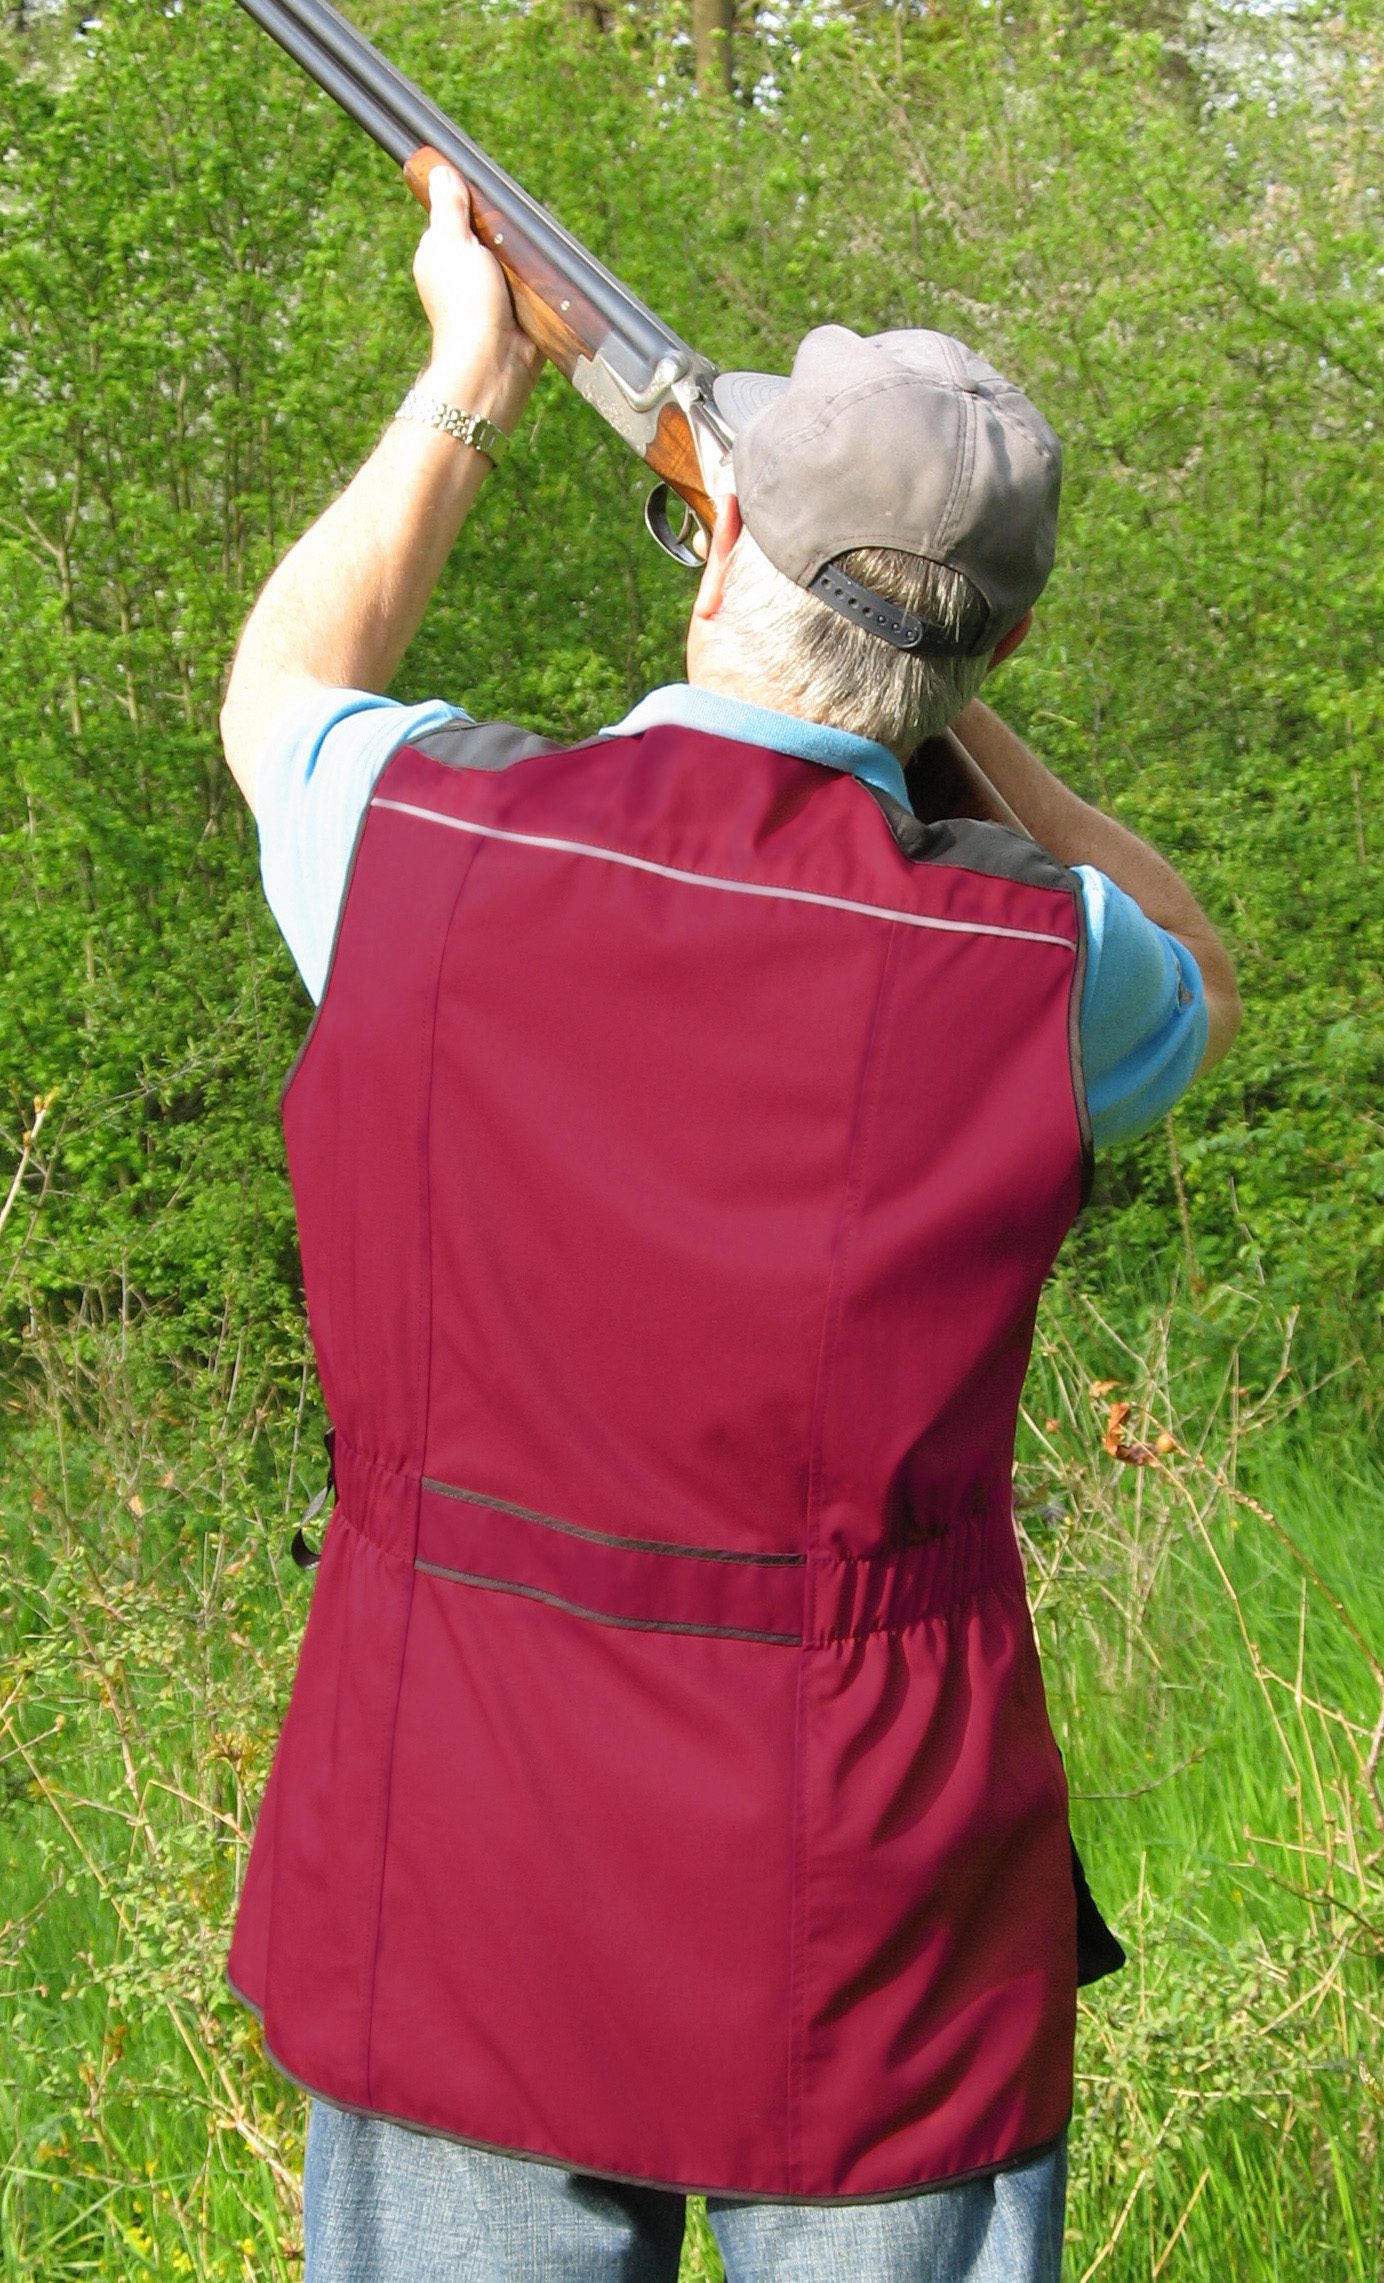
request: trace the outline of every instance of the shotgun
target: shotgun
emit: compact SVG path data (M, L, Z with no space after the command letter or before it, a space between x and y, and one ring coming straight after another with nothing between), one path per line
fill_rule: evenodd
M645 502L645 521L651 535L675 561L700 570L702 560L688 542L695 525L713 526L715 476L741 422L783 382L762 374L721 370L680 338L325 0L240 0L240 5L401 168L408 188L427 211L429 172L439 163L451 163L469 185L474 230L505 271L519 324L580 393L659 478ZM951 731L921 747L910 765L911 790L920 815L977 817L1024 829ZM680 530L672 528L668 505L674 493L685 506Z
M694 519L710 530L715 473L731 441L731 431L716 403L718 390L729 405L761 376L724 374L681 339L325 0L240 0L247 12L402 169L408 187L426 210L430 169L445 160L460 172L470 188L474 230L505 271L519 323L576 389L660 478L645 505L650 533L678 562L701 567L687 540ZM681 533L674 533L669 516L670 492L685 504Z

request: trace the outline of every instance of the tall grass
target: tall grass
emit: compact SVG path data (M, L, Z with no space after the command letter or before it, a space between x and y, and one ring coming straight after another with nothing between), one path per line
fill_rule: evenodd
M1067 2272L1071 2280L1374 2278L1384 2237L1383 1818L1379 1769L1384 1709L1378 1564L1384 1479L1339 1387L1309 1395L1294 1372L1289 1327L1266 1320L1253 1294L1223 1293L1184 1307L1105 1303L1059 1287L1047 1306L1026 1400L1015 1493L1055 1724L1068 1762L1075 1829L1096 1891L1132 1954L1129 1969L1082 2000ZM160 1357L150 1327L104 1318L93 1303L59 1339L36 1324L8 1393L0 1535L0 2240L7 2276L287 2278L301 2272L301 2100L264 2065L254 2025L229 2001L221 1975L227 1928L308 1596L284 1555L290 1519L319 1478L309 1381L280 1362L252 1371L229 1323L195 1371ZM703 2218L691 2212L684 2276L720 2274Z
M0 2240L5 2276L286 2278L302 2271L298 2193L303 2103L261 2061L257 2025L231 2000L223 1978L228 1929L307 1602L287 1555L286 1515L299 1503L307 1372L284 1404L269 1366L253 1375L228 1324L199 1370L176 1368L134 1327L87 1309L60 1339L35 1330L11 1401L0 1492L0 1991Z
M1240 1363L1265 1326L1254 1320L1216 1366L1214 1326L1156 1311L1134 1343L1095 1302L1072 1297L1050 1311L1029 1387L1019 1491L1034 1611L1073 1796L1073 1824L1093 1879L1130 1951L1130 1968L1083 2001L1069 2238L1072 2277L1375 2277L1384 2236L1382 1965L1384 1961L1384 1818L1379 1777L1384 1701L1378 1565L1384 1481L1342 1434L1343 1406L1313 1422L1311 1401L1290 1377L1290 1324L1268 1388L1245 1389Z

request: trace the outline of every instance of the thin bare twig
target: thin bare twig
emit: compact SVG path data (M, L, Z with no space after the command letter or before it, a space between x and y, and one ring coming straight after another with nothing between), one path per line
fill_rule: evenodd
M57 1094L57 1089L53 1088L46 1096L35 1098L33 1123L23 1134L19 1161L3 1205L0 1205L0 1232L8 1220L21 1190L33 1153L33 1148Z

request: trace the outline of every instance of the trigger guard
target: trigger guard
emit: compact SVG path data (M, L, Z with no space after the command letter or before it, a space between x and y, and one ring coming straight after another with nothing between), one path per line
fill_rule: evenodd
M644 519L650 535L667 555L682 566L700 571L704 568L703 561L686 542L686 534L696 520L691 509L685 506L681 532L674 533L669 517L670 486L660 481L648 494L644 508Z

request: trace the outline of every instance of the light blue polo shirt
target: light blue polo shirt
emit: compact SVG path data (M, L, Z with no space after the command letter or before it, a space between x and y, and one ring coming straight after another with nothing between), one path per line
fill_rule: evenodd
M320 999L359 822L379 776L398 746L467 714L441 700L407 708L377 694L327 689L286 717L262 757L257 788L257 815L265 896L312 998ZM1133 1138L1155 1124L1190 1085L1205 1051L1209 1019L1196 961L1177 939L1145 917L1132 899L1094 867L1078 866L1086 908L1089 953L1079 1022L1089 1112L1096 1148ZM854 775L909 807L902 768L893 753L873 741L681 684L656 689L602 736L628 735L670 723L775 750Z

